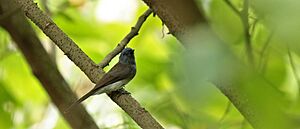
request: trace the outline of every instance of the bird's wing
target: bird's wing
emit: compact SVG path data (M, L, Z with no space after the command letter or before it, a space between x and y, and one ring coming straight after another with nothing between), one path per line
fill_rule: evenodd
M135 72L136 71L133 71L132 67L133 66L124 64L120 63L117 63L114 67L109 70L100 80L93 89L97 90L102 87L124 79L129 78L134 76ZM132 73L134 72L134 74Z
M66 113L72 108L80 103L86 99L90 96L95 94L98 90L104 86L109 85L115 82L128 78L133 78L135 74L135 71L136 70L131 68L132 66L120 63L117 63L114 67L109 70L99 81L93 89L79 99L66 109L65 112ZM133 69L134 71L132 71Z

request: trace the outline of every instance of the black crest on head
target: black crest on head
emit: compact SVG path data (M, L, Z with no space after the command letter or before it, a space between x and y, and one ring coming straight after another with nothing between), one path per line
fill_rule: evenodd
M119 56L119 61L120 63L129 64L135 64L134 50L131 48L128 47L124 49L123 50L121 53L120 58Z

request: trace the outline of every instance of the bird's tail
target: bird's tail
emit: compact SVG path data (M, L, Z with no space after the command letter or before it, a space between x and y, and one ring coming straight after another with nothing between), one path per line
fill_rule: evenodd
M95 93L95 90L92 90L86 94L76 101L69 106L64 112L64 113L68 113L72 108L76 106L82 102Z

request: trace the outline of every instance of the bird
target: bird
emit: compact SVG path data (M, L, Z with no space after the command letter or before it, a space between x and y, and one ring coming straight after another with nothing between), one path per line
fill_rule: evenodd
M136 64L134 54L134 49L127 47L122 50L122 51L119 57L119 61L105 74L102 77L96 84L94 88L80 98L76 101L71 104L65 111L65 113L66 113L75 106L79 104L88 98L93 95L96 95L104 93L111 93L112 91L116 91L122 89L127 83L133 79L136 73Z

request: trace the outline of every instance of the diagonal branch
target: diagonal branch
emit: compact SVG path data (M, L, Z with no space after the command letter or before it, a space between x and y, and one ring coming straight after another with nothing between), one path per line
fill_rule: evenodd
M234 6L231 2L230 0L224 0L224 1L236 14L240 16L241 14L239 10L235 7Z
M225 111L221 117L219 121L220 124L224 121L226 117L229 113L230 112L232 107L232 103L229 101L228 100L227 105Z
M70 88L67 83L59 72L55 64L51 60L46 51L43 47L40 41L24 15L19 11L5 19L0 24L10 35L17 45L19 49L22 53L31 68L32 72L40 82L45 90L48 94L52 101L57 107L60 112L63 112L64 108L76 99L75 95ZM61 114L73 129L98 129L97 125L90 115L86 111L83 106L77 106L71 113L67 114ZM15 1L7 0L0 0L0 9L3 13L7 12L11 9L17 8ZM26 84L24 84L24 85L26 88Z
M250 71L250 75L242 75L244 70L250 70L242 65L236 65L239 67L233 68L237 71L241 73L231 79L227 77L228 73L224 73L220 72L216 77L212 79L213 83L232 103L239 111L249 122L254 128L261 129L275 129L292 128L294 121L288 116L285 113L282 109L284 109L285 101L282 100L283 96L280 94L263 79L259 74L253 73ZM152 8L159 18L165 23L169 30L173 30L172 34L185 46L189 47L190 42L185 40L189 35L185 35L186 33L190 33L194 34L193 40L195 44L197 43L202 44L201 40L205 42L197 32L191 32L194 28L200 25L208 25L208 22L204 18L199 9L197 9L197 4L191 4L196 2L193 0L165 0L161 1L157 0L143 0L148 6ZM211 34L214 39L220 39L213 32L213 29L209 28L205 28L205 26L201 26L197 28L200 32L207 31L211 32L214 34ZM181 19L189 19L185 17L190 17L190 19L196 18L205 20L200 20L194 19L192 23ZM209 42L215 45L221 45L216 42ZM256 81L242 81L241 79L252 80ZM218 49L210 49L214 51L218 51ZM206 37L205 33L199 33L204 35ZM257 81L261 84L258 85ZM180 19L176 19L179 17ZM234 80L238 78L238 80ZM276 99L276 101L272 100Z
M259 68L261 72L264 73L264 69L265 63L264 63L265 61L263 60L267 60L265 58L267 57L265 57L267 54L267 50L270 45L270 43L272 39L275 32L276 31L271 31L270 35L269 35L264 43L264 44L261 51L259 53L260 55L258 65L258 70Z
M138 20L135 26L131 28L131 30L121 41L116 47L116 48L107 55L101 62L100 64L99 62L99 66L102 68L106 67L112 59L124 49L124 48L130 41L134 36L138 35L138 33L141 27L148 17L152 12L152 11L153 10L149 9L145 11L144 14L141 15Z
M93 82L98 82L101 78L104 72L102 68L94 62L76 45L74 41L67 36L52 20L52 19L41 11L35 3L31 0L16 0L21 6L26 16L32 20L55 44L67 55L69 59L73 61L89 78ZM147 129L159 129L163 128L152 116L149 112L142 107L130 94L120 94L115 92L109 95L112 100L117 104L141 127ZM139 29L143 21L141 23L137 23ZM113 58L110 55L107 59L109 63L109 58ZM102 67L106 66L103 60ZM145 15L152 12L146 11ZM116 53L117 52L121 48L117 48ZM137 28L136 32L139 30ZM130 37L128 41L130 41Z
M100 78L100 74L102 74L105 72L94 62L76 45L74 41L70 38L54 23L50 17L42 12L38 7L36 3L35 3L31 0L17 0L17 2L21 5L22 9L25 13L25 15L33 21L50 39L64 52L66 56L74 62L93 82L97 82Z

